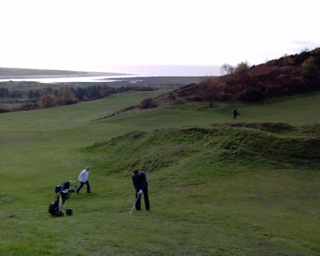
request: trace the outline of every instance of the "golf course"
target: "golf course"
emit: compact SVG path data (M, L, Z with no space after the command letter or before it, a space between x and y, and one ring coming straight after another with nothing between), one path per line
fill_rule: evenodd
M174 104L163 104L151 109L133 109L129 111L119 111L139 103L146 98L153 98L173 90L164 88L156 91L131 91L113 95L98 100L51 108L0 114L0 228L1 234L0 255L22 256L37 255L184 255L320 255L320 93L313 93L268 100L258 103L237 103L218 100L211 109L208 102L181 101ZM69 180L77 180L79 173L87 166L91 167L89 179L93 193L87 194L85 187L77 194L73 193L64 206L73 209L73 216L53 217L48 213L48 206L56 199L55 186ZM151 210L146 212L142 199L142 210L130 212L135 200L131 176L135 168L145 170L148 179ZM232 113L235 104L241 116L233 120Z

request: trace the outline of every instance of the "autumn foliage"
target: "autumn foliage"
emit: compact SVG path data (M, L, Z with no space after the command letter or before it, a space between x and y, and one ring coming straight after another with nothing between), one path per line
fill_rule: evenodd
M285 56L279 59L270 61L264 64L250 67L244 62L229 73L223 76L208 79L198 84L192 84L181 87L173 92L173 96L182 97L189 100L197 100L210 101L210 106L212 106L212 100L238 100L250 102L260 101L264 99L298 94L316 91L320 91L320 47L311 51L289 56Z

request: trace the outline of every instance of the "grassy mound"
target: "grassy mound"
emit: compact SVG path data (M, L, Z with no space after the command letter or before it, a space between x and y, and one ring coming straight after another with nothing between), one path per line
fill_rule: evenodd
M293 127L287 124L277 123L237 123L235 124L226 124L216 125L211 129L198 128L182 129L168 129L156 130L150 133L137 131L128 133L126 135L114 138L109 141L95 144L84 149L87 152L94 153L101 169L116 173L125 170L131 170L135 168L142 168L151 171L156 171L166 167L182 165L187 162L192 165L203 163L239 164L249 167L254 165L258 162L260 166L266 166L282 168L320 168L320 138L318 135L320 129L320 125Z

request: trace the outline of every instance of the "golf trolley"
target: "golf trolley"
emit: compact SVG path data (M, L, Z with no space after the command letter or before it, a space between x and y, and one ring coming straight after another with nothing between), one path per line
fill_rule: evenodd
M70 189L70 186L76 183L76 181L70 180L71 181L67 181L64 183L55 187L55 191L57 195L56 200L57 201L52 202L49 206L48 212L53 216L62 217L64 216L63 209L64 211L64 205L71 195L71 194L76 191L74 189ZM67 215L72 215L74 211L70 208L66 208L65 210Z

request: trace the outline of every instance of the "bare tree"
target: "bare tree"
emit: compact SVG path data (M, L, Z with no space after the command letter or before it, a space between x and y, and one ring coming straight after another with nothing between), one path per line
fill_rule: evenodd
M223 89L219 82L213 79L212 79L200 84L201 86L200 90L198 92L198 96L204 101L209 101L211 109L213 106L213 101L216 100L218 95Z
M234 71L234 67L228 64L223 64L221 67L221 75L225 75L232 74Z

